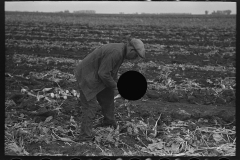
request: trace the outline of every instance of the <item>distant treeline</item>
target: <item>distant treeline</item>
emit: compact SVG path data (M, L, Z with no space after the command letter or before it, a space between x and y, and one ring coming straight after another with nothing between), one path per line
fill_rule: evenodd
M26 12L5 12L5 21L11 21L29 23L35 23L33 22L54 24L56 23L60 24L83 25L87 25L88 27L109 25L114 26L138 26L136 25L146 26L169 27L167 26L186 27L216 27L214 26L230 28L236 26L236 15L208 15L210 16L202 15L178 15L174 14L170 15L165 15L157 14L159 15L145 14L80 14L66 13L62 13Z
M140 13L142 14L146 15L144 14L151 15L191 15L191 13L158 13L154 14L150 13Z
M80 10L78 11L73 11L74 14L95 14L97 12L93 10Z
M5 14L23 14L30 15L28 14L37 15L41 14L44 15L53 15L70 16L85 16L89 17L93 16L106 17L104 16L113 17L148 17L152 18L157 17L178 17L178 16L187 18L188 17L204 17L207 15L201 14L184 14L172 13L154 14L99 14L101 13L93 14L78 14L67 12L37 12L19 11L5 11ZM216 14L210 14L207 16L214 17L224 16L229 17L234 17L237 15L235 14L226 15Z
M230 15L232 11L230 10L216 10L218 11L214 11L210 14L215 15ZM205 11L205 15L208 15L208 11Z

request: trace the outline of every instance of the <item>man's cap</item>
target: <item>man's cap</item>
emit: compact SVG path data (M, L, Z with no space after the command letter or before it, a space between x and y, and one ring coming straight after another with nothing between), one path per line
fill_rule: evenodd
M133 38L130 42L136 50L139 55L141 58L145 58L145 50L143 42L139 39L137 39Z

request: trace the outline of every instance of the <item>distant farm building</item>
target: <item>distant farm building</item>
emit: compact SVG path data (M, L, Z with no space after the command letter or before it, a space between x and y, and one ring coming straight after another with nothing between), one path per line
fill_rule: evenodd
M73 13L78 14L95 14L97 12L94 10L80 10L78 11L73 11Z
M230 15L231 11L232 10L217 10L216 12L214 11L213 10L212 15Z

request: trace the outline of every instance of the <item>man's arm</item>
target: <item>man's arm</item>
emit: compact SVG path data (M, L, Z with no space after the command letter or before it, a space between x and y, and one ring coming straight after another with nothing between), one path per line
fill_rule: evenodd
M116 83L117 83L118 79L118 74L116 73L113 78Z
M115 80L117 79L115 79L116 77L113 78L111 74L112 69L113 71L113 66L115 66L114 56L110 55L102 61L98 71L98 74L100 78L105 85L105 86L113 89L117 87L117 82Z

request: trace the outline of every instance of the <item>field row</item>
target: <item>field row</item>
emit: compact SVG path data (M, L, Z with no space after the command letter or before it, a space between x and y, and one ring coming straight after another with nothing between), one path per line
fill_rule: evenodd
M205 38L209 41L209 38L214 40L218 39L227 38L235 34L234 28L228 29L224 29L220 30L205 28L207 29L191 28L190 30L194 32L189 32L189 29L180 28L163 28L143 27L139 26L134 28L128 29L128 27L117 28L111 27L112 28L100 27L96 27L92 28L84 25L72 26L70 24L61 26L55 25L49 26L46 22L40 25L34 26L37 24L31 24L26 25L16 24L13 22L6 22L6 35L10 34L19 35L26 35L31 33L31 36L40 36L38 35L47 36L56 35L56 38L62 38L67 35L68 36L72 36L73 38L77 38L87 34L94 34L99 35L106 34L115 34L117 35L123 33L128 33L134 29L138 29L142 35L157 38L163 37L167 38L171 38L173 35L177 38L186 37L190 37L198 39Z
M218 66L231 67L229 68L235 67L236 53L232 50L236 50L233 47L225 48L225 52L221 52L221 48L214 49L204 52L208 49L205 48L200 51L193 46L189 49L179 45L172 46L170 47L162 45L152 45L146 44L146 46L152 46L146 49L147 59L155 62L169 64L189 64L201 66ZM6 50L9 51L8 54L15 53L32 55L33 53L36 54L49 57L50 56L72 58L82 59L90 52L102 44L97 42L87 43L89 44L76 42L66 45L60 42L46 43L44 44L40 42L33 43L30 41L26 41L23 43L19 43L16 41L6 41Z
M54 25L48 26L48 24L44 23L38 26L33 26L33 24L29 24L25 26L21 26L21 22L17 27L14 22L9 22L7 21L5 25L5 31L6 39L14 39L21 40L25 39L34 40L46 40L51 41L58 40L62 41L67 40L68 42L77 41L81 41L85 39L90 40L90 42L94 39L100 41L100 42L108 40L110 42L118 42L127 35L130 35L136 37L141 37L142 40L147 43L155 43L165 45L171 45L178 44L187 45L191 45L210 46L208 45L231 47L235 46L235 30L234 28L218 30L214 29L210 30L209 28L205 29L193 28L188 29L180 28L162 28L164 29L146 27L138 26L134 28L129 29L129 27L115 28L109 26L103 27L96 27L92 28L87 26L81 26L81 25L73 27L69 24L63 25L64 26ZM134 32L135 29L139 32Z
M185 27L190 28L188 27L206 28L210 27L219 28L236 28L236 20L235 22L236 17L235 15L227 16L218 16L190 15L184 16L154 15L107 15L103 14L85 15L69 14L47 13L29 13L25 12L22 13L6 12L5 20L6 22L11 21L17 22L32 23L36 24L45 22L49 24L70 24L74 25L83 24L88 25L91 27L100 26L98 25L107 26L140 26L150 26L159 27L157 26L166 27Z
M6 40L5 44L6 48L9 52L14 52L26 54L30 54L34 53L43 56L50 56L74 58L82 59L95 48L103 44L125 42L128 37L140 38L144 42L148 60L159 60L166 64L182 64L189 63L201 66L207 65L233 67L235 66L235 51L236 33L234 24L235 17L230 16L226 17L188 16L167 18L166 16L134 16L92 15L84 15L80 16L76 15L48 14L35 14L21 13L17 15L14 13L7 13L5 21L5 36ZM144 25L144 23L150 23L154 20L158 22L163 22L162 25ZM132 20L132 24L139 20L138 25L129 25L127 20ZM117 23L110 25L109 24L117 20L124 20L122 24ZM176 25L179 21L186 23L186 27ZM102 24L97 18L99 18L106 24ZM72 23L73 19L77 23ZM90 23L100 23L93 25ZM48 23L51 21L57 23ZM38 19L35 22L34 18Z
M137 16L133 17L129 16L95 15L85 15L81 16L50 14L27 14L23 13L18 15L9 12L6 16L6 39L5 43L8 60L14 63L6 67L6 71L20 73L27 75L31 72L46 72L53 69L61 68L61 71L71 73L77 61L82 59L94 49L103 44L125 42L130 37L140 38L145 44L147 58L142 63L134 64L126 60L122 65L118 73L121 74L129 70L136 70L144 74L148 81L150 89L161 90L168 98L173 92L177 98L186 96L205 89L204 93L197 94L196 99L202 100L201 104L207 101L197 95L206 96L209 89L213 90L213 97L208 96L209 101L220 97L222 103L228 103L234 99L234 95L232 94L235 90L236 56L235 35L236 33L234 23L235 17L230 16L226 17L188 16L167 18L167 17L156 17ZM222 91L231 91L230 99L221 95ZM123 23L110 24L114 21L124 19ZM132 24L138 21L138 25L128 25L129 20L132 20ZM186 81L191 91L183 87ZM102 24L97 18L101 18L106 24ZM153 20L157 21L155 25L151 25ZM156 24L163 21L163 25ZM38 18L36 22L33 18ZM183 26L183 22L187 23Z
M202 66L187 64L156 64L155 62L151 61L149 62L143 62L136 64L129 62L124 62L120 68L124 68L127 69L132 67L137 66L141 69L144 70L151 68L151 70L160 70L163 72L171 72L175 70L179 70L183 71L188 70L188 71L193 70L204 71L221 72L234 75L236 72L236 68L234 67L214 66ZM77 64L79 60L77 60L69 58L46 57L39 57L34 55L18 54L14 54L13 56L13 60L17 63L24 63L26 62L31 63L37 65L39 64L44 65L52 63L53 64L60 64L65 65L69 64L73 65L73 66Z
M172 64L160 65L151 61L144 63L133 64L129 62L125 62L120 68L119 75L129 70L136 70L142 73L146 77L148 84L148 89L152 90L161 91L158 97L168 101L180 101L183 100L190 101L188 96L192 96L198 104L224 104L234 102L235 98L235 91L236 85L234 68L217 67L209 66L201 67L194 65L184 65ZM64 72L71 76L74 80L73 71L74 67L77 62L77 60L66 58L45 57L41 57L25 55L15 54L13 57L13 65L19 65L14 72L18 74L23 74L23 76L34 76L39 79L43 80L41 77L58 68L64 73ZM7 66L6 71L8 73L13 73L12 68L14 67L8 68ZM172 96L176 98L172 100ZM31 68L35 68L34 70ZM44 79L48 77L46 76Z
M156 54L168 54L173 55L172 51L173 52L179 52L175 54L180 54L189 55L194 54L210 56L218 54L224 56L224 55L235 56L235 47L225 47L223 48L219 46L211 46L189 45L174 44L172 45L157 44L153 44L145 43L145 45L146 51L150 51L155 53ZM67 50L73 48L77 49L82 48L85 46L93 46L94 48L98 46L104 44L99 41L92 42L88 42L88 43L75 40L76 41L59 40L55 40L35 39L30 39L26 38L22 39L17 39L16 37L13 39L6 39L5 42L6 47L10 48L13 47L18 47L33 48L38 47L44 49L58 48L60 49ZM103 42L103 40L107 41L111 40L110 39L106 37L101 39ZM82 40L87 38L82 37Z

